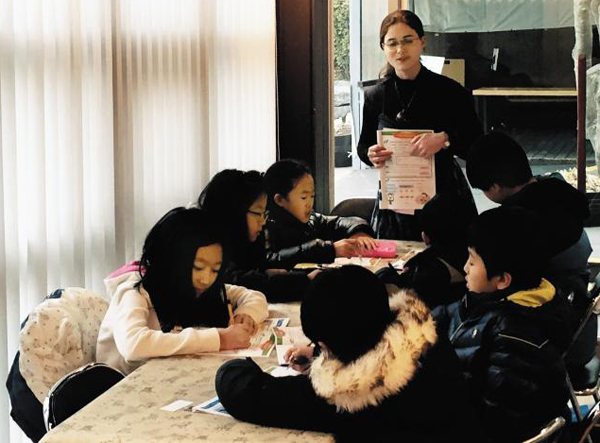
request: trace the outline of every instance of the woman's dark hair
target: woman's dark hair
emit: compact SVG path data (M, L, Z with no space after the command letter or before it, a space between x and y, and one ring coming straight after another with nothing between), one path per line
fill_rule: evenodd
M340 268L327 269L318 274L308 287L301 306L301 319L303 331L307 337L315 343L322 342L341 361L347 364L357 359L376 346L395 316L390 310L387 291L383 283L370 271L362 267L354 265L348 265Z
M216 174L205 187L198 198L198 206L209 213L222 224L227 235L228 243L237 250L247 248L250 244L246 214L249 208L261 195L266 194L263 175L257 171L242 171L235 169L226 169Z
M525 151L516 141L506 134L496 131L492 131L479 137L471 147L467 158L466 169L467 176L472 187L486 191L490 189L495 184L504 187L512 188L527 183L532 177L532 171Z
M509 273L512 278L510 289L516 291L534 288L540 285L544 263L543 245L540 232L541 222L536 214L519 207L498 207L484 212L477 217L468 229L468 246L473 249L481 258L485 266L488 280L505 272Z
M312 175L310 168L301 162L293 159L285 159L276 162L269 167L265 174L265 182L268 198L268 204L270 208L275 206L274 198L277 193L285 198L303 176L308 175Z
M425 35L423 25L421 21L417 15L411 11L407 10L396 10L385 17L382 22L380 28L380 48L383 49L385 37L390 27L398 23L404 23L415 31L420 39ZM384 78L394 73L394 69L388 62L382 70L380 74L380 78Z
M148 293L154 307L163 331L167 332L177 325L184 327L200 325L209 326L227 326L221 324L215 310L222 312L221 305L226 309L224 287L221 278L221 271L212 286L198 297L192 283L192 271L197 250L201 247L217 244L222 245L222 235L217 223L212 216L197 208L188 208L179 207L171 210L162 217L149 232L144 243L140 266L141 279L139 283ZM221 270L225 267L226 255L224 250Z

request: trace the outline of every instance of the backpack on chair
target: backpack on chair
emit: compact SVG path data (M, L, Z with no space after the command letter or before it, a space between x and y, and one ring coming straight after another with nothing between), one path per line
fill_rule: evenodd
M124 374L103 363L90 363L64 376L51 388L44 402L43 409L45 426L48 431L56 426L124 378Z

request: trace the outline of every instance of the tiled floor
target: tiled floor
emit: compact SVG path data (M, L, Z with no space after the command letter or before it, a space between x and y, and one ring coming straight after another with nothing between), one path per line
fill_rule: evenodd
M348 198L359 197L375 197L377 188L377 169L371 169L353 170L350 166L349 168L335 168L335 204ZM593 248L592 256L600 259L600 227L591 227L586 229ZM573 164L558 164L554 164L536 165L532 165L533 175L537 175L571 167ZM496 206L496 204L487 199L480 190L473 190L473 192L479 213Z

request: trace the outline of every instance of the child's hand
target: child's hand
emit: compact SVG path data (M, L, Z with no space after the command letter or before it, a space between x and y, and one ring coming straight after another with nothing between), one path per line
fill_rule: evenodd
M276 275L283 274L287 273L287 270L283 269L266 269L266 272L268 276L272 276Z
M307 276L309 280L313 280L321 271L320 269L316 269L307 274Z
M255 333L257 327L256 323L252 317L247 314L236 314L233 318L233 323L242 325L247 331L251 335Z
M346 258L352 257L358 255L359 250L356 239L343 239L333 243L335 249L336 257L348 257Z
M377 247L377 241L367 234L362 232L353 235L349 238L357 240L357 246L361 253L366 251L375 250Z
M226 328L221 328L217 329L220 337L220 350L225 350L245 348L249 347L250 343L250 335L244 326L240 324L233 324Z
M284 360L289 364L291 368L297 371L303 373L307 373L313 358L314 348L307 346L298 347L300 346L295 346L289 349L284 356Z

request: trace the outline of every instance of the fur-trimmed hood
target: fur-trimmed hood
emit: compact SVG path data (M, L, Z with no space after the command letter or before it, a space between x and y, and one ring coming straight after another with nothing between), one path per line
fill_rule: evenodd
M396 319L391 323L378 344L372 349L350 364L344 364L325 349L313 362L310 371L310 379L316 393L337 407L338 411L356 412L369 406L376 406L386 398L396 394L404 388L413 378L420 365L419 360L437 340L437 336L434 321L428 308L414 293L403 289L390 295L390 308L397 312Z

